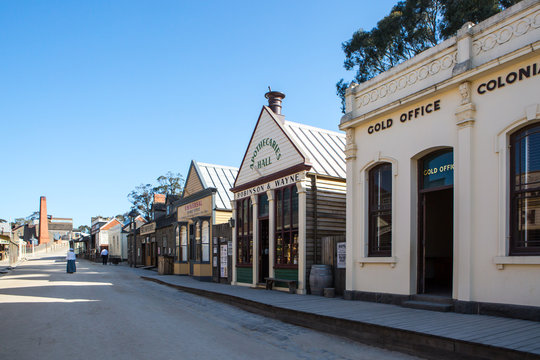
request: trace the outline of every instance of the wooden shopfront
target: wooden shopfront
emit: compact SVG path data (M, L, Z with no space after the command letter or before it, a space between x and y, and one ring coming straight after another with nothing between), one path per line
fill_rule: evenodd
M221 251L218 243L215 247L212 240L213 234L213 225L227 223L231 216L231 204L232 195L228 190L232 185L238 169L230 167L200 163L192 161L182 198L176 203L178 207L177 211L178 221L176 233L176 259L174 269L175 274L188 275L200 280L211 281L213 274L213 257L214 251Z
M309 272L312 264L319 264L321 260L321 238L325 236L343 235L345 231L345 163L343 150L345 145L344 134L286 121L280 112L283 94L271 91L267 96L270 106L263 107L242 163L233 190L234 195L233 264L233 284L260 287L267 278L295 280L298 287L297 292L302 294L308 291ZM278 288L284 286L278 283Z

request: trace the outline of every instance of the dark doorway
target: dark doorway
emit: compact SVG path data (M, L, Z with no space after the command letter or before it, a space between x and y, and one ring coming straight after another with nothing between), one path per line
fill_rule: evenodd
M263 220L259 220L259 256L259 283L265 283L265 278L269 277L269 222L268 218Z
M454 211L453 200L454 196L453 185L453 150L446 149L429 154L420 161L419 171L419 204L418 245L418 294L424 293L448 297L452 297L453 257L453 232L454 222L453 217Z
M432 191L423 194L423 252L423 263L424 293L447 296L452 296L453 252L453 189L445 189L447 190Z

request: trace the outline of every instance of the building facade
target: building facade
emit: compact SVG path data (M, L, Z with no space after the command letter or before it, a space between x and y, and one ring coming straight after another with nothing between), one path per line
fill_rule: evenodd
M473 312L502 307L508 310L537 311L540 304L540 216L538 182L540 149L540 1L526 0L477 25L467 24L453 37L361 85L354 84L346 92L346 112L339 127L347 133L347 267L346 286L348 298L371 299L398 302L416 294L433 294L453 299L456 311Z
M177 225L175 229L176 255L174 270L174 274L187 275L200 280L211 281L213 274L212 254L218 250L219 246L212 241L213 234L212 225L227 223L232 215L231 202L233 194L229 191L239 170L233 167L210 164L192 161L190 167L181 199L175 203L177 207Z
M279 92L270 92L266 94L270 106L263 106L245 154L232 190L234 194L233 265L233 284L255 286L265 283L266 277L297 281L297 293L305 294L308 289L308 278L311 265L321 263L321 238L325 236L345 234L345 163L344 156L345 138L344 134L287 121L281 113L281 103L285 95Z

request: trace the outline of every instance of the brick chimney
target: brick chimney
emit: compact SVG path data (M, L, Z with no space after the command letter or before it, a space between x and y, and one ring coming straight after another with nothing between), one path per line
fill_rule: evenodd
M40 204L39 227L39 234L38 236L39 244L45 244L50 242L49 234L48 229L48 221L47 212L46 197L41 195L40 200Z
M155 204L159 203L163 203L163 205L166 201L166 195L164 194L154 194L154 202Z

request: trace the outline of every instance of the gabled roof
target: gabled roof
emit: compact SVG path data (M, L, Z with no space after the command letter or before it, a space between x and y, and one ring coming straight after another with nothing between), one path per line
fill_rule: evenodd
M186 188L195 182L201 185L202 190L213 188L217 190L215 197L215 208L230 210L231 208L230 202L233 198L232 194L229 190L233 185L236 177L238 173L238 169L234 167L211 164L198 162L193 160L191 163L188 177L186 180ZM184 189L183 198L188 197L194 194L193 192L188 193Z
M108 230L117 225L120 224L120 221L115 218L114 218L98 229L101 231Z
M288 135L297 145L297 146L307 159L309 159L312 166L311 172L316 174L342 178L346 178L345 143L346 145L345 134L289 121L284 121L284 127Z
M265 181L291 173L303 170L307 170L311 173L339 178L346 178L345 153L345 134L288 121L285 121L283 116L276 115L269 107L263 106L240 167L239 173L234 184L234 191Z

